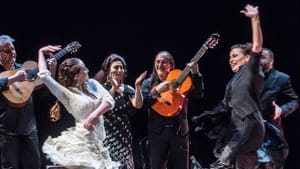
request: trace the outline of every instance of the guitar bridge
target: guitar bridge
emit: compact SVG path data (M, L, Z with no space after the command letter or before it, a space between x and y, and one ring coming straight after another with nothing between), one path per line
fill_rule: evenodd
M161 96L159 96L161 100L169 106L172 104L165 98Z

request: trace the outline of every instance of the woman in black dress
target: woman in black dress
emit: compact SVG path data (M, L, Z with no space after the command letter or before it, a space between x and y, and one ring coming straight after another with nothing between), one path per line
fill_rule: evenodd
M133 152L133 138L131 130L131 125L130 121L129 116L134 114L135 110L141 108L143 103L140 86L141 82L146 76L146 72L144 72L136 79L135 84L135 90L131 85L124 84L124 80L126 76L127 70L126 63L123 57L116 54L111 54L103 61L102 66L100 71L96 74L95 79L102 83L105 88L110 92L113 97L115 101L115 108L108 112L104 116L104 124L107 137L104 141L104 145L108 147L112 159L121 163L121 169L134 169Z

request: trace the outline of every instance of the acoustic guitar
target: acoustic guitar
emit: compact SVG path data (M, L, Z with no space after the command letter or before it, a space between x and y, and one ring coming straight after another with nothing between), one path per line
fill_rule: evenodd
M25 105L35 89L42 87L43 83L41 79L37 77L38 69L38 65L36 62L32 61L25 61L20 68L12 70L6 71L0 73L0 78L6 78L15 74L18 70L23 69L26 71L27 75L27 80L25 81L20 82L16 82L10 85L8 90L1 91L1 95L8 104L9 105L15 108L19 108L24 106ZM77 50L82 46L76 41L69 43L64 49L63 49L57 53L53 56L56 60L58 60L68 53L72 53L77 52Z
M187 65L183 71L176 69L170 71L166 79L166 81L170 83L170 88L168 91L160 93L160 94L157 98L155 103L152 105L152 109L156 111L159 115L166 117L174 117L178 115L182 108L184 103L185 95L191 90L192 86L192 80L190 76L189 77L190 69ZM202 57L209 48L214 48L218 43L220 35L217 33L213 33L206 41L191 60L190 62L198 62L201 57ZM152 91L157 87L153 87L151 91Z

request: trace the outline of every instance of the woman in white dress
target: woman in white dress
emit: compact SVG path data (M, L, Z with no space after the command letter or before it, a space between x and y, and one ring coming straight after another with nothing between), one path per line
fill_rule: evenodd
M46 56L50 56L54 52L61 50L61 46L55 46L49 45L39 49L39 59L38 63L39 69L39 76L51 92L63 104L67 111L73 115L76 121L76 125L62 132L60 136L53 138L49 137L42 146L43 151L53 163L68 167L86 168L105 169L116 169L119 167L119 163L111 160L107 149L103 145L103 141L105 138L105 132L103 122L103 114L114 107L114 100L107 90L102 87L96 80L88 78L88 70L82 61L78 58L70 58L63 61L59 67L58 82L52 78L46 64ZM57 103L55 111L52 112L51 117L55 119L59 118L59 108Z

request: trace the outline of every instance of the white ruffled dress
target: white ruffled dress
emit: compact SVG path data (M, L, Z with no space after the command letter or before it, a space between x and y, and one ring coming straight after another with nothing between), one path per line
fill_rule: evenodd
M66 88L62 86L51 77L49 71L39 72L39 76L50 90L64 106L68 112L72 114L76 121L76 125L62 132L61 135L55 138L49 137L44 143L42 147L43 151L52 162L64 166L76 166L79 168L108 169L118 169L120 165L119 162L111 161L108 150L102 145L106 135L105 133L104 126L103 116L99 116L99 122L94 127L93 131L90 132L83 127L83 120L100 105L101 102L106 101L113 105L114 105L114 101L110 94L94 79L90 79L87 84L88 91L98 98L93 99L84 94L76 88L72 87Z

